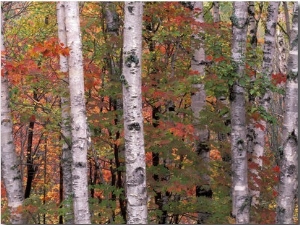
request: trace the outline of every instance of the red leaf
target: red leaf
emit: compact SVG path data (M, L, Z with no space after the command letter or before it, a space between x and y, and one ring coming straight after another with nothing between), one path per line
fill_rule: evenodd
M258 123L255 123L255 127L261 129L263 132L265 129L265 128L262 124Z
M277 197L278 196L278 192L274 190L273 189L273 193L272 193L274 197Z
M287 76L285 74L279 73L277 74L272 74L272 83L275 85L282 83L285 83L287 79Z
M280 167L279 166L275 166L273 169L274 172L279 173L280 171Z

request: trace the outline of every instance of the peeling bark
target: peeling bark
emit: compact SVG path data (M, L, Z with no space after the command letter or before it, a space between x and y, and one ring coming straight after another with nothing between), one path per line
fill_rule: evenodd
M276 215L276 223L281 224L290 224L294 223L293 218L296 200L297 198L298 178L298 3L294 2L294 12L290 37L290 47L288 65L288 77L286 85L285 102L285 109L283 121L282 144L281 146L283 153L280 165L280 178L278 192Z
M142 27L143 3L139 2L125 2L124 13L125 13L124 26L123 60L123 97L124 119L125 153L126 177L126 183L125 183L127 203L127 224L147 224L147 199L146 176L145 153L144 145L143 122L142 105L141 82L142 42Z

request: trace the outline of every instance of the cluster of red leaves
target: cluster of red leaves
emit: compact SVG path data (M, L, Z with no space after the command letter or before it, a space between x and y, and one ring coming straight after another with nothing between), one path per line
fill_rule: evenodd
M160 123L160 125L159 127L163 129L168 129L174 136L182 138L191 137L194 135L194 128L192 125L188 124L188 125L178 122L177 123L171 122L163 122L165 123Z
M271 79L272 83L275 85L282 84L280 83L285 83L287 79L287 76L286 75L281 73L276 73L278 74L272 74Z
M53 37L48 39L42 43L38 43L28 52L30 56L35 57L41 54L46 57L55 57L60 55L67 56L69 55L69 49L68 47L64 47L64 45L63 43L59 43L57 38Z

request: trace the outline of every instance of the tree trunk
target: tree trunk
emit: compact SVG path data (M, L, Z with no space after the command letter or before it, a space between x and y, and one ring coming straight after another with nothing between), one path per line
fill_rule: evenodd
M263 4L264 3L260 3L259 7L260 11L258 15L258 19L255 18L255 2L249 1L248 14L249 12L249 27L248 31L250 37L251 51L255 52L255 51L257 47L257 33L258 25L261 15ZM253 149L255 136L255 120L251 118L247 128L247 151L251 154L253 153ZM251 185L253 182L253 184L256 189L260 189L259 188L255 180L255 177L256 179L258 173L256 169L250 169L250 179ZM254 74L251 78L250 83L252 89L253 87L256 76L256 67L254 66L250 68ZM250 90L248 94L249 96L249 101L251 105L253 105L255 101L255 99L253 95L252 96ZM252 61L258 60L256 54L252 54L252 57L249 59ZM258 192L255 190L250 190L251 196L255 195ZM250 203L255 206L257 203L255 199L252 199L254 200Z
M123 74L121 75L121 79L123 86L123 97L124 119L125 150L126 180L127 214L127 223L132 224L147 224L147 200L146 177L145 152L144 147L143 121L142 108L141 81L142 27L143 3L139 2L125 2L124 36L123 51Z
M265 39L263 51L263 57L262 72L261 76L267 77L265 78L270 80L270 77L273 72L273 60L275 53L275 43L276 25L278 16L278 12L279 2L270 2L268 8L268 12L266 28L265 33ZM254 163L255 163L261 168L263 163L261 158L264 154L265 143L265 139L267 127L267 122L265 119L261 119L256 122L262 126L255 126L254 131L255 135L254 135L252 159ZM265 93L261 99L259 99L259 105L263 107L266 112L270 111L268 109L271 97L271 91L266 87ZM253 199L253 204L258 204L258 199L260 194L260 190L251 192L254 194ZM258 173L258 171L252 170L252 172L256 177L257 179L261 179ZM254 185L259 188L259 185L254 182Z
M249 223L249 213L250 197L248 192L247 165L246 134L245 105L245 89L239 82L243 77L245 66L245 57L247 32L248 2L233 2L234 11L232 17L231 17L233 33L232 48L232 56L234 71L239 77L239 79L235 80L230 90L231 112L231 141L232 163L232 200L233 204L232 213L236 218L236 223L239 224Z
M1 69L4 73L1 79L1 165L2 173L1 175L6 189L7 195L8 205L10 213L10 222L13 224L25 224L26 221L21 212L19 207L22 207L23 201L24 200L23 195L21 175L19 166L20 164L16 154L15 149L13 137L13 127L11 114L11 110L9 104L9 87L7 75L4 68L5 64L5 55L2 53L5 51L3 31L4 27L4 21L3 12L1 12L2 29L1 30Z
M72 155L72 184L73 194L74 222L77 224L90 223L90 214L88 200L88 190L87 167L87 152L89 145L89 139L85 104L84 89L82 46L80 31L79 11L78 2L65 2L65 21L66 27L67 45L70 49L70 53L68 61L69 67L69 77L70 99L71 111Z
M281 224L293 224L293 219L295 203L297 197L298 181L297 177L298 173L298 101L298 3L294 2L294 12L290 37L290 48L288 64L288 69L285 98L285 111L283 121L283 127L281 151L283 151L280 167L280 171L279 194L277 200L276 219L276 223Z
M213 5L212 11L213 19L214 23L216 23L220 22L220 17L219 8L219 4L217 1L212 3Z
M70 104L69 93L63 92L61 96L61 109L62 113L61 114L62 118L61 127L61 134L64 140L62 148L62 158L61 158L63 181L63 194L64 206L66 209L66 214L64 219L66 224L70 224L74 223L71 199L72 201L72 163L71 140L70 113ZM67 45L66 35L65 16L65 7L63 2L57 2L57 12L58 34L59 41L65 48ZM64 78L62 80L62 85L68 84L68 79L67 75L68 69L68 59L65 55L60 55L60 71L65 74Z
M191 70L198 73L192 85L193 91L191 98L191 107L193 114L194 119L195 135L195 141L196 151L200 157L200 163L204 163L206 168L208 171L209 155L209 148L207 142L209 138L209 134L208 129L199 129L199 115L201 111L204 107L206 102L206 94L204 88L204 84L198 81L204 77L205 69L205 65L200 62L205 61L204 39L203 37L203 31L199 30L195 32L194 36L197 46L193 54L191 62ZM208 197L212 197L212 192L209 186L210 182L210 179L208 175L204 173L203 177L202 184L196 187L196 196L199 197L204 196ZM200 9L200 13L195 13L198 14L194 18L196 22L202 23L204 22L203 13L203 2L198 1L193 3L193 8ZM207 212L198 212L198 223L203 223L207 216Z

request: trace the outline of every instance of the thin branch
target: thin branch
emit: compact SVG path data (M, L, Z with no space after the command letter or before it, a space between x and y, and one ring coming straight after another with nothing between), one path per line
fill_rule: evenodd
M290 31L291 33L290 28L291 30L290 25L290 20L288 10L287 2L284 1L283 4L285 17L286 27L287 32L288 36L288 39L290 39L289 37ZM295 4L297 4L296 2Z
M287 37L289 40L289 35L285 29L283 28L279 22L277 22L277 24L281 30Z

